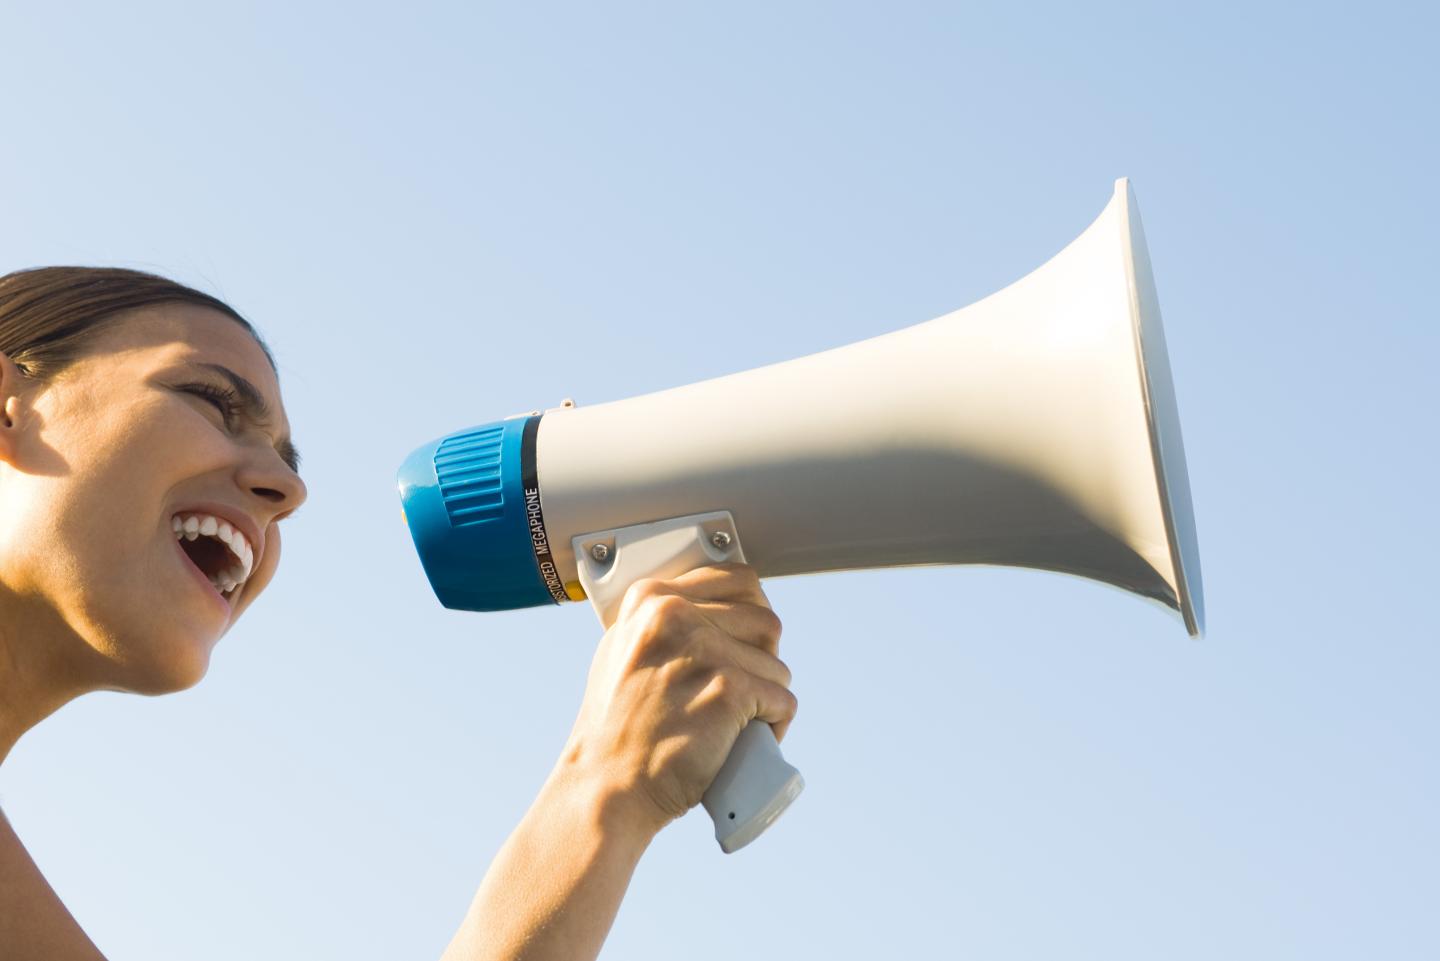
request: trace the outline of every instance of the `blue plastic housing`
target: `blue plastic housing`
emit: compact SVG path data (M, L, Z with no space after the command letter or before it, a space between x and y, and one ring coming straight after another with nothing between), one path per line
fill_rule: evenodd
M514 418L459 431L417 449L402 463L397 476L404 514L424 570L438 599L447 608L477 611L500 611L555 603L539 572L526 516L522 464L522 441L526 418Z

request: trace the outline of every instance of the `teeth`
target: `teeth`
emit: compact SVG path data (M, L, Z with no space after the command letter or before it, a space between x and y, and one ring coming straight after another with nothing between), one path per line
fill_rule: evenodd
M254 553L253 548L243 533L228 522L211 515L177 515L172 518L172 530L178 539L183 538L192 542L201 536L213 537L226 544L236 563L226 571L211 578L212 583L223 593L228 593L245 582L254 568Z

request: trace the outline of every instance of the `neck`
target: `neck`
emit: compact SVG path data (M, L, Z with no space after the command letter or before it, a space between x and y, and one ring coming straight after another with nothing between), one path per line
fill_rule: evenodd
M25 603L7 592L0 592L0 764L23 734L74 698L98 687L87 683L65 652L74 645L64 643L70 632L52 623L53 617L26 616Z

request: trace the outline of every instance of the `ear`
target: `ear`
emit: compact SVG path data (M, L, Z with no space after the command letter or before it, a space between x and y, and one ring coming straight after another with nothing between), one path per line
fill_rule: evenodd
M7 354L0 352L0 462L14 464L18 449L18 440L21 428L25 376Z

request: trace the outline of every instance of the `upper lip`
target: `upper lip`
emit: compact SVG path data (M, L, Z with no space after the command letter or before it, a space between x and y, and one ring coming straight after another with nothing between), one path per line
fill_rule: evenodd
M259 567L264 551L264 538L259 525L244 512L233 507L212 503L199 503L185 506L176 510L171 516L180 516L208 514L228 523L235 529L241 532L249 542L254 554L254 559L250 570L251 574Z

